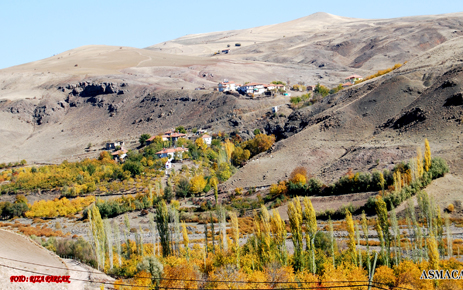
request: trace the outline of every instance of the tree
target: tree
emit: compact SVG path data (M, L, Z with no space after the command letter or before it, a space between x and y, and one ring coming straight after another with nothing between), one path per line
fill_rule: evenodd
M184 127L183 126L179 126L175 128L175 132L186 134L187 133Z
M190 185L191 187L189 180L185 178L181 178L178 184L176 184L175 188L175 192L177 197L181 197L185 198L187 197L190 190Z
M227 139L224 143L224 147L227 157L227 162L230 163L232 155L233 151L234 153L235 148L234 144L229 140Z
M302 251L303 244L302 239L302 210L299 199L300 198L296 197L288 205L288 214L291 232L292 236L291 237L294 247L294 266L295 270L302 270L303 266Z
M224 182L230 178L232 174L232 170L229 164L227 163L224 163L220 164L218 169L216 173L218 178L220 181Z
M348 245L349 251L352 257L354 264L357 264L357 260L356 243L355 238L356 240L355 234L354 223L352 217L352 215L348 209L346 209L346 220L348 235L349 236Z
M304 206L304 210L303 214L306 222L306 248L311 250L312 266L312 272L314 275L316 271L315 256L315 247L314 242L315 236L318 230L317 227L316 214L310 199L306 196L303 201ZM310 244L310 248L309 247Z
M212 177L209 182L211 186L212 186L214 190L214 195L216 204L217 206L218 196L218 186L219 182L217 178L218 177Z
M203 139L204 138L198 138L195 140L195 144L199 149L204 150L208 149L207 148L207 143L206 145Z
M88 211L89 226L89 230L93 247L95 251L97 257L98 269L104 269L105 261L105 233L103 221L100 214L98 207L96 207L94 203L93 205Z
M201 193L207 184L207 182L202 175L198 175L198 176L193 177L190 182L191 183L190 192L193 194L201 194Z
M273 135L259 134L252 139L246 142L245 148L249 150L250 151L252 155L256 155L260 153L268 150L271 148L275 141L275 136Z
M424 168L425 166L425 171L428 172L431 166L431 160L432 162L431 155L431 151L429 143L426 137L425 142L425 161Z
M143 170L143 167L140 162L134 161L130 161L130 160L125 162L122 168L125 171L127 171L131 173L132 177L134 177L138 175L140 175Z
M139 142L141 146L145 146L146 140L147 140L152 136L149 134L142 134L139 139Z
M235 150L233 151L232 158L233 164L236 166L242 166L248 160L249 160L251 154L249 150L241 148L242 147L235 147Z
M322 85L319 84L321 83L317 83L317 85L315 87L314 92L319 94L323 96L324 97L328 95L330 91L328 88Z
M169 230L169 224L168 226L169 218L169 214L167 206L164 200L162 200L159 204L159 205L156 212L156 223L160 238L160 242L162 247L162 251L163 257L166 257L170 255L171 251L170 245Z

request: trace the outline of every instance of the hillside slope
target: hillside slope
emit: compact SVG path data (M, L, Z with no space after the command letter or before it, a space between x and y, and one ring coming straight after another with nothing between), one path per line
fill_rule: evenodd
M449 162L452 172L459 174L463 173L463 148L461 142L463 111L463 45L460 38L443 45L404 66L400 69L382 77L355 86L328 97L318 104L294 112L276 132L282 136L288 138L278 142L272 151L261 155L251 161L225 184L223 188L229 190L239 187L264 186L285 179L296 166L304 166L312 173L328 183L346 173L348 168L361 171L381 170L392 166L415 155L417 145L423 147L424 138L428 138L433 154L444 157ZM267 125L268 133L272 133L276 126Z

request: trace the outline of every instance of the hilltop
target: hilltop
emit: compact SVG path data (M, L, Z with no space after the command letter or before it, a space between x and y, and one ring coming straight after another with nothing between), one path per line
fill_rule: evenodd
M462 13L389 19L354 19L323 13L316 13L290 22L240 30L191 35L142 49L126 47L94 45L81 47L35 62L0 70L0 135L2 139L0 158L2 162L21 160L51 162L96 156L96 151L86 152L85 147L91 142L98 149L108 140L124 139L134 148L141 133L155 134L179 125L189 128L204 127L216 132L220 130L242 133L258 128L286 140L277 143L275 150L285 156L285 160L292 160L295 150L286 148L298 148L312 153L292 164L306 164L315 173L324 175L323 170L332 171L327 163L347 154L352 146L372 146L366 138L374 133L387 145L396 144L385 132L391 129L381 125L411 109L407 107L422 94L429 91L429 87L451 67L460 63ZM225 78L239 82L251 81L267 83L276 80L314 84L318 82L328 86L338 85L347 76L353 73L365 76L408 60L400 70L369 82L365 82L327 98L318 105L293 111L288 107L289 99L282 97L255 100L213 92L212 88ZM255 171L260 176L266 175L266 179L258 182L267 184L281 178L281 174L291 170L290 166L275 175ZM276 119L265 118L273 106L279 106L286 112ZM330 157L322 160L308 148L313 148ZM226 49L229 43L231 51L227 54L212 55L215 51ZM254 175L249 175L249 181L230 181L247 187ZM235 178L239 179L249 170L245 168ZM407 146L411 143L404 139L397 144ZM203 86L207 91L192 91ZM408 154L395 153L406 158ZM418 136L424 137L420 128ZM320 124L327 127L321 131ZM328 143L317 142L318 138Z

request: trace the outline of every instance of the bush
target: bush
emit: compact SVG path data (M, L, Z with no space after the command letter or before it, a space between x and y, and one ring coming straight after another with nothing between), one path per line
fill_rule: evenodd
M81 236L77 240L69 239L59 239L57 240L53 239L53 245L55 249L57 255L62 256L71 256L75 259L83 262L91 266L96 268L97 266L96 258L93 251L92 247L89 242L85 241Z
M429 173L431 173L431 178L434 179L444 176L445 174L449 172L449 168L445 160L439 157L434 157L436 158L432 158L431 165L430 170L429 168Z
M129 160L124 163L123 168L122 166L123 171L129 171L133 178L134 177L138 175L140 175L143 170L143 167L140 162L131 161Z

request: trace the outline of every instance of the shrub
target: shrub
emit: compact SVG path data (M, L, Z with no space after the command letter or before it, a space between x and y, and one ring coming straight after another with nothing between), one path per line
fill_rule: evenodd
M454 205L453 204L449 204L447 207L447 211L451 213L452 212L454 211Z

